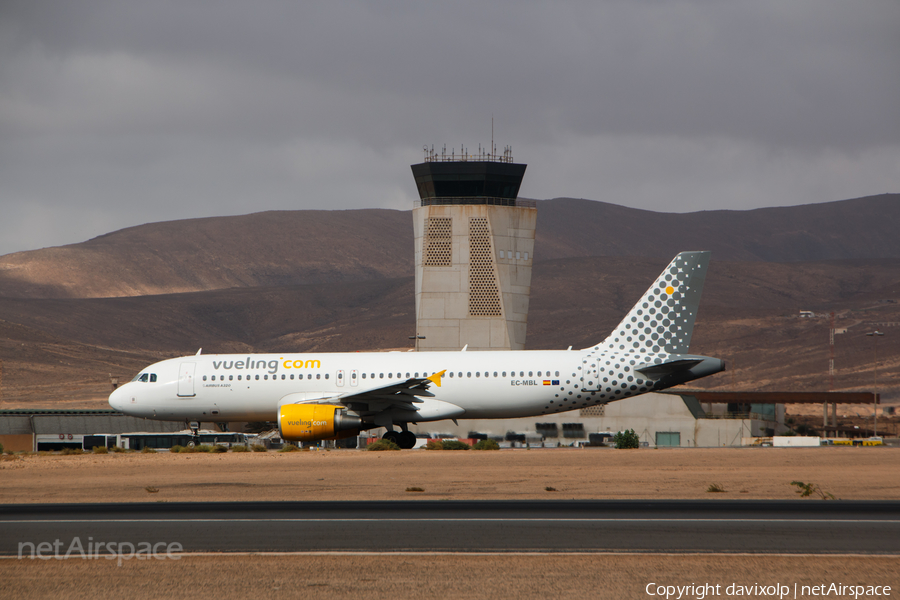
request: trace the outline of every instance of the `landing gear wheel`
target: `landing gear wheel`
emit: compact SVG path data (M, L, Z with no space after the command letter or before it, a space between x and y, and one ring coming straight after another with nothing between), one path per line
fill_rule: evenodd
M416 443L416 438L415 434L409 431L404 431L399 434L399 441L397 442L401 449L413 449Z
M401 444L400 439L401 434L397 432L393 431L388 431L383 435L382 439L388 440L401 447L402 448Z

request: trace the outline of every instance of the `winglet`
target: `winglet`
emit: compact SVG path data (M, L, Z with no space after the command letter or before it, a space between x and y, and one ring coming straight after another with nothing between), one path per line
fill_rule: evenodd
M439 387L441 387L441 380L443 376L446 372L446 370L441 370L443 371L437 372L426 379L434 383Z

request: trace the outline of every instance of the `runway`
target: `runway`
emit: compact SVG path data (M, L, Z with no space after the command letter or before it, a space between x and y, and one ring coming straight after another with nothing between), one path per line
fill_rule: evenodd
M64 553L76 537L86 550L89 543L178 543L184 552L673 552L827 554L900 554L900 501L824 501L799 499L794 501L603 501L478 501L162 503L19 505L0 506L0 555L15 556L41 543L57 544Z

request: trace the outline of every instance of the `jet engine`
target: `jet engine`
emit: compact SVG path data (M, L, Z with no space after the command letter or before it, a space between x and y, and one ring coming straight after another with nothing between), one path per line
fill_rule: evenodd
M303 403L305 404L285 404L279 407L278 424L282 439L289 441L314 441L326 439L340 439L358 435L361 429L361 421L358 417L347 415L343 407L326 404Z

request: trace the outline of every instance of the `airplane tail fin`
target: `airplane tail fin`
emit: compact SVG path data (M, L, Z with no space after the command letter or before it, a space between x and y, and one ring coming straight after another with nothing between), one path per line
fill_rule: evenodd
M710 256L709 251L681 252L674 258L611 334L600 344L588 350L603 351L610 350L655 353L684 354L688 352Z

